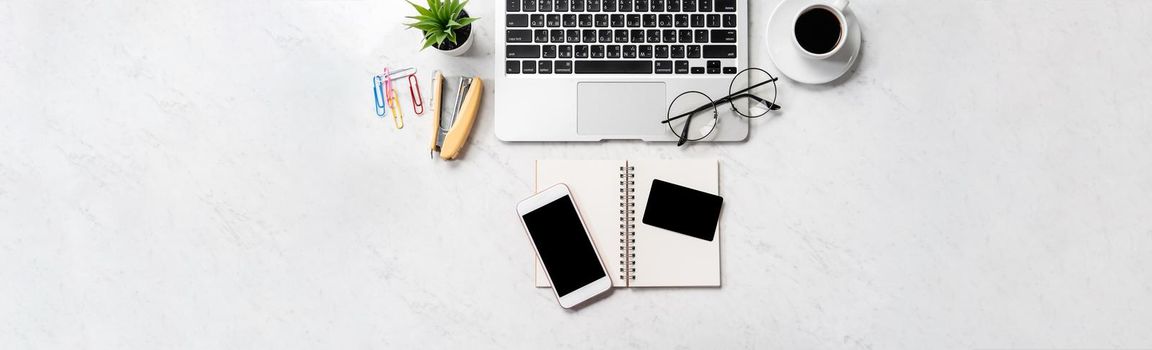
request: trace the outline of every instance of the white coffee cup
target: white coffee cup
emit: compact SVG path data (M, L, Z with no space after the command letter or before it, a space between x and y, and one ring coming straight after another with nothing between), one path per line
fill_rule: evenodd
M849 0L836 0L829 4L819 3L810 5L802 9L794 16L792 28L793 28L793 42L796 47L805 57L813 59L826 59L836 54L844 46L847 39L847 32L850 27L847 19L843 12L848 5ZM822 53L814 53L809 51L802 46L796 32L796 23L803 14L816 9L823 9L833 14L838 20L840 27L840 35L834 47L829 51Z

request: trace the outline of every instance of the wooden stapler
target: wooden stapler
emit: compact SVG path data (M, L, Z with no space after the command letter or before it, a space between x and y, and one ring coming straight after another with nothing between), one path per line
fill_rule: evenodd
M439 152L442 159L447 160L453 160L459 156L467 141L479 112L482 95L483 84L481 78L474 78L460 77L457 86L446 85L444 76L440 72L436 72L433 82L433 124L435 128L431 148L432 153ZM451 102L450 106L444 106L444 102ZM451 100L448 98L453 91L454 93Z

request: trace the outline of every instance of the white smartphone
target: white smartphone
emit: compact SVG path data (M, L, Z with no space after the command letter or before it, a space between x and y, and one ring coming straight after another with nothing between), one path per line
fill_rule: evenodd
M568 187L562 184L556 184L517 204L517 211L534 249L544 268L553 290L561 306L568 309L609 290L611 286L611 281L585 225Z

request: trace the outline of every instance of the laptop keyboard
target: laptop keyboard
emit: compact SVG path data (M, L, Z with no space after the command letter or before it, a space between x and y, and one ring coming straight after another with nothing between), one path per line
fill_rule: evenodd
M506 74L737 74L737 0L506 0Z

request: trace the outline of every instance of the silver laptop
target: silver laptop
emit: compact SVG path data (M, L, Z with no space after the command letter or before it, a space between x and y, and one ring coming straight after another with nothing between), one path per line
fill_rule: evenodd
M654 141L673 141L677 139L664 121L670 101L685 91L696 90L716 99L726 96L735 75L748 66L748 0L498 0L497 4L496 65L496 135L504 141L596 141L618 139ZM749 120L733 115L728 107L719 107L721 121L707 141L740 141L748 138Z

